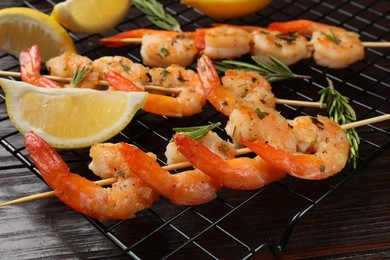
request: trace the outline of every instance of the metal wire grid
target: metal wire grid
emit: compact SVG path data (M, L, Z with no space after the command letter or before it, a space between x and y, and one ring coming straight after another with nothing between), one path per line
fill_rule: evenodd
M248 258L265 250L270 250L276 254L282 253L296 225L302 217L390 146L389 129L388 124L382 123L375 126L371 125L357 129L361 138L360 157L357 168L353 169L349 165L339 174L324 181L309 181L299 180L289 177L256 191L234 191L226 189L220 191L216 200L204 205L189 207L173 205L166 199L162 199L150 209L139 213L133 220L101 222L87 217L90 222L131 257L137 259L152 256L156 258L185 257L189 251L194 258ZM303 61L291 68L298 74L312 75L312 79L303 81L292 80L274 84L273 89L277 97L312 101L319 100L318 91L326 85L325 77L330 78L341 92L350 98L350 102L357 112L358 120L390 112L389 92L390 88L389 65L389 51L382 49L367 49L365 60L343 70L331 70L317 66L311 60ZM270 22L303 18L339 25L351 30L360 32L364 41L389 41L389 7L387 1L275 1L271 5L259 13L240 19L229 21L217 21L241 24L253 24L265 26ZM128 128L110 141L125 141L136 145L144 150L156 153L161 164L165 161L164 153L165 147L172 134L172 128L177 126L200 125L207 123L226 122L226 118L207 105L202 113L191 117L179 119L167 118L148 114L142 111L138 112ZM0 144L24 165L17 163L6 167L7 169L26 167L41 179L39 172L35 169L28 157L23 145L23 136L15 130L6 113L4 94L0 102L0 121L2 132L0 136ZM138 46L109 49L99 46L98 39L107 35L93 35L71 34L80 53L93 58L109 55L125 55L140 62ZM180 4L179 1L161 1L169 12L178 18L184 30L191 30L197 27L208 27L213 20ZM88 149L74 151L64 151L60 153L73 171L94 179L87 169L88 157ZM108 35L134 28L154 27L134 6L126 20ZM322 112L315 109L286 106L277 107L284 116L291 118L300 115L314 115ZM8 67L1 67L2 70L19 70L17 58L6 54L0 54L0 61ZM26 1L22 4L49 13L55 1ZM282 219L287 214L277 214L287 208L293 209L289 214L290 218ZM289 198L288 207L283 206L285 195ZM216 132L225 137L223 128L219 128Z

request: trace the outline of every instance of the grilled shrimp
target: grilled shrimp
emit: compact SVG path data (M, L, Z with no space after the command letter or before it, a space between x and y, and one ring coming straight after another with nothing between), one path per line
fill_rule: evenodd
M277 58L287 65L291 65L303 59L310 58L312 54L312 48L308 44L307 38L293 32L287 33L282 33L278 31L269 30L265 29L256 29L251 32L251 45L250 54L260 58L268 62L268 63L272 63L269 57L270 55Z
M19 59L21 71L21 77L22 81L41 87L50 88L62 88L57 83L47 78L41 76L40 72L41 66L41 59L40 50L38 45L35 45L30 48L26 48L21 51Z
M220 138L215 132L209 131L200 141L200 142L222 158L225 159L231 159L235 157L235 148L233 144ZM182 162L187 160L178 150L177 146L175 142L171 142L167 145L165 155L167 159L167 164L172 164Z
M271 144L278 148L292 153L296 151L297 140L287 120L276 110L268 107L263 106L255 109L252 108L242 107L235 108L232 112L225 128L226 133L230 136L236 145L239 146L242 138L249 141L261 140Z
M203 29L196 29L197 45L199 48L199 53L203 54L213 59L232 59L240 57L248 53L250 48L250 34L245 30L236 26L223 25L211 28Z
M173 139L177 145L179 150L195 168L199 169L212 178L218 181L221 186L239 190L250 190L260 188L272 182L280 179L284 177L285 173L272 166L259 157L252 158L246 157L242 157L225 160L214 153L201 143L196 141L185 135L181 134L176 134Z
M91 151L94 161L90 167L97 173L103 177L115 177L119 180L113 184L111 188L104 188L76 174L70 172L69 168L56 151L45 141L33 132L25 134L25 144L32 160L49 186L53 189L56 196L67 205L79 212L88 216L102 220L117 219L125 219L134 217L136 213L151 206L159 196L135 175L131 171L118 149L117 145L99 145L94 147Z
M198 60L197 70L207 99L217 110L226 115L230 115L235 107L244 105L245 106L255 108L261 106L275 107L275 97L271 91L271 87L268 81L262 76L259 73L241 70L228 70L222 80L222 84L217 72L212 62L209 57L204 55Z
M275 22L270 24L269 29L276 30L283 32L297 32L303 35L308 35L312 37L310 43L314 50L313 58L318 65L325 66L331 68L344 68L355 62L364 58L364 47L362 43L359 39L359 35L356 33L345 30L345 29L316 22L307 20L294 20L296 21L282 22Z
M69 84L65 84L64 87L92 88L100 88L99 81L98 73L93 69L92 60L85 56L73 53L64 53L59 56L50 59L46 62L46 66L49 71L51 75L66 78L73 78L75 73L79 73L82 68L88 71L84 79L75 86L73 81Z
M317 118L302 116L289 121L297 141L297 151L292 153L282 148L275 147L272 142L256 141L250 141L242 140L240 141L270 164L279 169L287 172L291 175L299 178L315 180L327 178L341 171L344 167L348 159L349 149L349 143L345 133L339 125L327 117L321 116L317 116Z
M185 33L170 31L147 29L136 29L118 34L117 35L101 39L102 44L111 47L115 47L128 44L118 41L121 39L133 39L131 38L141 39L141 51L140 51L143 62L147 65L153 67L167 67L173 64L181 65L185 67L191 64L195 58L198 52L194 35L194 33Z
M212 200L216 197L216 192L221 188L217 181L216 181L197 169L185 171L175 174L171 174L160 166L154 159L136 147L123 143L119 143L118 146L125 158L132 171L138 175L143 181L163 196L170 199L173 203L181 205L194 205L206 203Z
M193 115L201 111L206 102L206 99L203 95L199 78L195 72L188 70L186 70L182 67L177 65L173 65L167 68L154 68L149 70L149 74L151 78L150 83L157 84L157 85L180 90L180 93L176 96L168 96L150 93L146 102L143 107L144 110L151 113L172 117L180 117ZM119 74L114 72L106 73L106 78L110 84L110 88L125 91L142 91L142 89L138 88L134 83Z
M194 39L183 33L180 33L174 36L170 35L146 34L142 37L141 54L142 59L145 64L152 67L167 67L173 64L180 65L184 67L190 65L193 61L197 55L198 51Z
M92 65L95 71L97 71L99 79L106 80L105 73L109 71L114 71L122 75L130 80L135 83L138 87L143 88L143 85L149 81L148 74L148 68L138 63L135 63L129 59L125 57L121 56L104 56L93 61Z

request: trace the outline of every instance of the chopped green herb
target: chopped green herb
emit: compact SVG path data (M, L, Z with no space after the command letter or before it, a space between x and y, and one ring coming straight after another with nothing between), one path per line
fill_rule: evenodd
M124 71L126 72L130 71L130 67L125 64L123 60L123 58L122 60L121 58L119 62Z
M167 77L165 76L169 75L170 72L168 70L164 69L161 71L161 75L164 77Z
M163 57L167 57L170 53L168 49L162 47L160 50L162 58Z
M201 140L202 139L206 136L208 132L217 127L221 125L221 123L219 122L217 123L203 126L187 127L174 128L172 129L176 132L182 132L186 134L189 137L197 141Z
M321 30L321 34L325 36L327 38L333 42L338 45L340 45L341 42L334 33L333 30L330 30L330 33L326 33L322 31Z
M78 65L75 72L72 77L72 82L71 86L73 87L77 87L92 71L92 69L90 66L89 68L84 66L80 69L80 65Z
M267 115L268 116L269 113L261 111L258 107L257 109L256 107L255 112L260 119L264 119Z
M291 45L296 39L297 41L298 36L297 32L288 32L290 33L282 34L278 34L277 33L276 38L283 40L289 45Z
M182 75L180 71L179 74L177 78L180 82L184 82L187 81Z

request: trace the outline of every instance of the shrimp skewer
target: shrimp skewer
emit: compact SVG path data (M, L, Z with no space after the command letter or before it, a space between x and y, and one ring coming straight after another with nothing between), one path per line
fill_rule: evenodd
M117 182L113 184L112 188L103 188L96 184L76 174L70 172L69 168L56 151L52 147L36 134L31 132L26 134L25 139L25 144L32 160L47 183L53 189L56 196L66 204L72 208L88 216L102 220L115 219L125 219L134 217L135 213L151 206L157 199L156 193L147 186L136 176L130 171L117 147L113 145L110 150L106 150L103 159L111 158L110 162L114 165L115 171L110 170L110 176L118 178Z
M113 183L112 188L104 188L76 174L71 173L65 163L52 147L36 134L31 132L26 135L26 146L34 163L47 183L54 191L55 195L67 205L83 214L102 220L115 219L125 219L134 217L136 213L151 206L157 199L159 194L169 198L173 203L183 205L195 205L208 202L216 197L216 193L220 188L217 182L198 170L191 170L172 175L158 164L154 158L135 147L125 143L111 144L96 144L91 147L90 155L92 159L89 168L97 175L103 178L117 178L117 182Z
M369 47L388 47L389 43L362 43L357 33L349 32L342 28L337 27L306 20L298 20L286 22L274 22L269 25L268 29L256 26L245 26L214 24L212 28L198 29L193 32L182 33L157 30L139 29L126 32L113 36L101 39L101 43L107 46L112 47L125 45L127 40L130 39L130 43L142 43L141 48L145 50L150 49L151 55L140 54L146 64L153 64L156 58L157 49L166 48L155 41L148 41L148 37L153 35L162 37L171 37L171 40L164 40L167 42L178 44L178 46L186 46L184 40L181 44L179 39L177 39L178 35L184 35L183 37L187 39L193 39L198 55L205 54L213 59L220 59L224 58L231 59L236 58L249 53L258 57L269 61L268 58L271 54L288 65L294 64L300 60L311 57L314 50L314 58L317 63L322 66L327 66L331 68L344 68L357 61L364 58L364 46ZM181 58L186 60L186 64L190 64L191 57L195 57L196 51L191 44L192 51L182 55ZM339 42L337 45L332 44L328 37L323 34L331 35L331 38L333 33ZM313 39L309 42L302 35L311 35ZM174 53L175 59L179 60L178 53ZM326 62L326 57L333 60L330 62ZM340 52L341 57L337 57L337 52ZM164 65L168 66L168 59ZM139 37L137 42L135 37ZM319 34L320 31L324 32Z
M312 51L306 48L307 42L305 38L297 35L287 40L278 32L273 32L264 28L252 26L218 25L211 28L203 29L198 29L194 32L188 33L169 32L160 30L139 29L126 32L110 37L101 39L101 43L107 46L112 47L123 45L122 39L137 37L141 37L141 56L144 63L150 66L169 66L174 61L180 61L180 65L185 66L189 65L196 57L203 54L208 56L212 59L234 59L250 53L271 62L268 57L272 55L281 60L288 65L290 65L304 58L310 57Z
M63 54L48 61L51 73L57 74L59 76L69 76L70 72L86 63L90 69L90 73L81 81L78 87L100 88L101 83L107 84L109 83L98 79L103 79L111 81L111 86L108 90L119 89L123 91L142 91L148 89L167 92L177 94L174 96L168 96L152 93L144 107L146 111L156 114L173 117L180 117L193 115L201 111L206 101L199 77L194 71L187 70L180 66L174 65L167 68L155 68L149 69L126 58L118 56L110 57L103 57L96 60L92 61L86 57L74 54ZM34 57L34 61L39 60L40 58L38 45L29 49L25 49L21 56L22 76L24 80L39 78L45 87L64 87L40 75L40 66L28 66L24 64L41 64L39 63L27 61L27 58ZM264 90L259 91L264 94L261 100L273 103L277 101L272 101L272 92ZM255 89L252 96L252 90L243 90L249 93L247 97L255 97L261 94ZM266 85L265 80L261 77L258 82ZM302 103L303 106L312 105L318 106L318 103L312 104ZM251 74L251 72L242 72L241 76L247 74ZM129 80L118 79L121 75ZM115 75L106 72L113 71L117 72ZM71 60L76 60L75 64L71 64ZM279 102L289 102L289 100L282 100ZM236 78L241 75L230 75ZM248 75L245 77L254 78L256 77ZM235 89L231 83L230 89ZM293 102L295 106L300 103ZM108 73L109 80L106 78Z
M195 167L207 174L220 180L221 185L236 189L244 189L257 188L280 176L274 168L278 169L282 173L286 172L295 177L314 180L325 179L341 171L348 160L349 150L349 142L344 131L337 123L326 117L320 116L316 118L305 116L299 117L292 120L284 120L287 127L281 131L279 123L267 112L262 119L252 115L249 120L245 117L230 118L230 121L241 121L242 127L255 122L259 131L253 128L249 128L250 136L244 133L239 134L240 142L258 155L255 159L243 158L237 158L225 161L214 154L201 144L193 140L178 135L174 138L179 150L191 163Z

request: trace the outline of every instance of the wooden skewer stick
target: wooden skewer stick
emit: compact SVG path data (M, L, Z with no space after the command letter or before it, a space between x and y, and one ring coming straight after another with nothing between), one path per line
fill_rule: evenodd
M326 104L321 105L319 102L303 101L293 100L281 99L277 99L276 97L275 102L277 104L284 104L288 105L305 107L318 108L326 108ZM176 95L180 93L180 89L177 89L167 88L159 86L146 84L144 86L147 91L154 91L167 93L174 94ZM71 82L72 78L66 78L55 76L49 75L45 75L43 76L53 80L61 82ZM0 76L4 76L21 77L21 75L19 72L1 71L0 69ZM109 82L101 80L99 82L100 85L107 86Z
M28 196L17 199L0 204L0 207L5 206L18 204L37 200L51 197L55 196L54 190L49 192L41 193ZM346 124L341 126L344 130L358 127L383 121L390 120L390 114L387 114L379 116L373 118L367 119ZM193 166L187 161L182 162L161 167L169 171L172 170L176 170L185 168ZM111 185L117 181L115 177L97 181L95 183L101 186ZM244 148L236 150L236 155L240 155L247 154L253 151L248 148Z
M102 40L102 42L120 42L132 44L142 44L142 38L123 38L119 39L116 39ZM379 48L386 48L390 47L390 42L362 42L362 43L364 47ZM310 42L309 43L310 45Z
M379 48L386 48L390 47L390 42L362 42L362 43L364 47Z
M177 89L167 88L159 86L146 84L145 86L144 84L145 89L149 91L156 91L168 93L179 94L181 90ZM43 75L43 77L60 82L70 82L73 80L70 78L66 78L57 76L47 75ZM0 76L4 76L21 77L21 73L20 72L2 71L0 69ZM97 84L104 86L109 86L108 82L103 80L99 80Z

